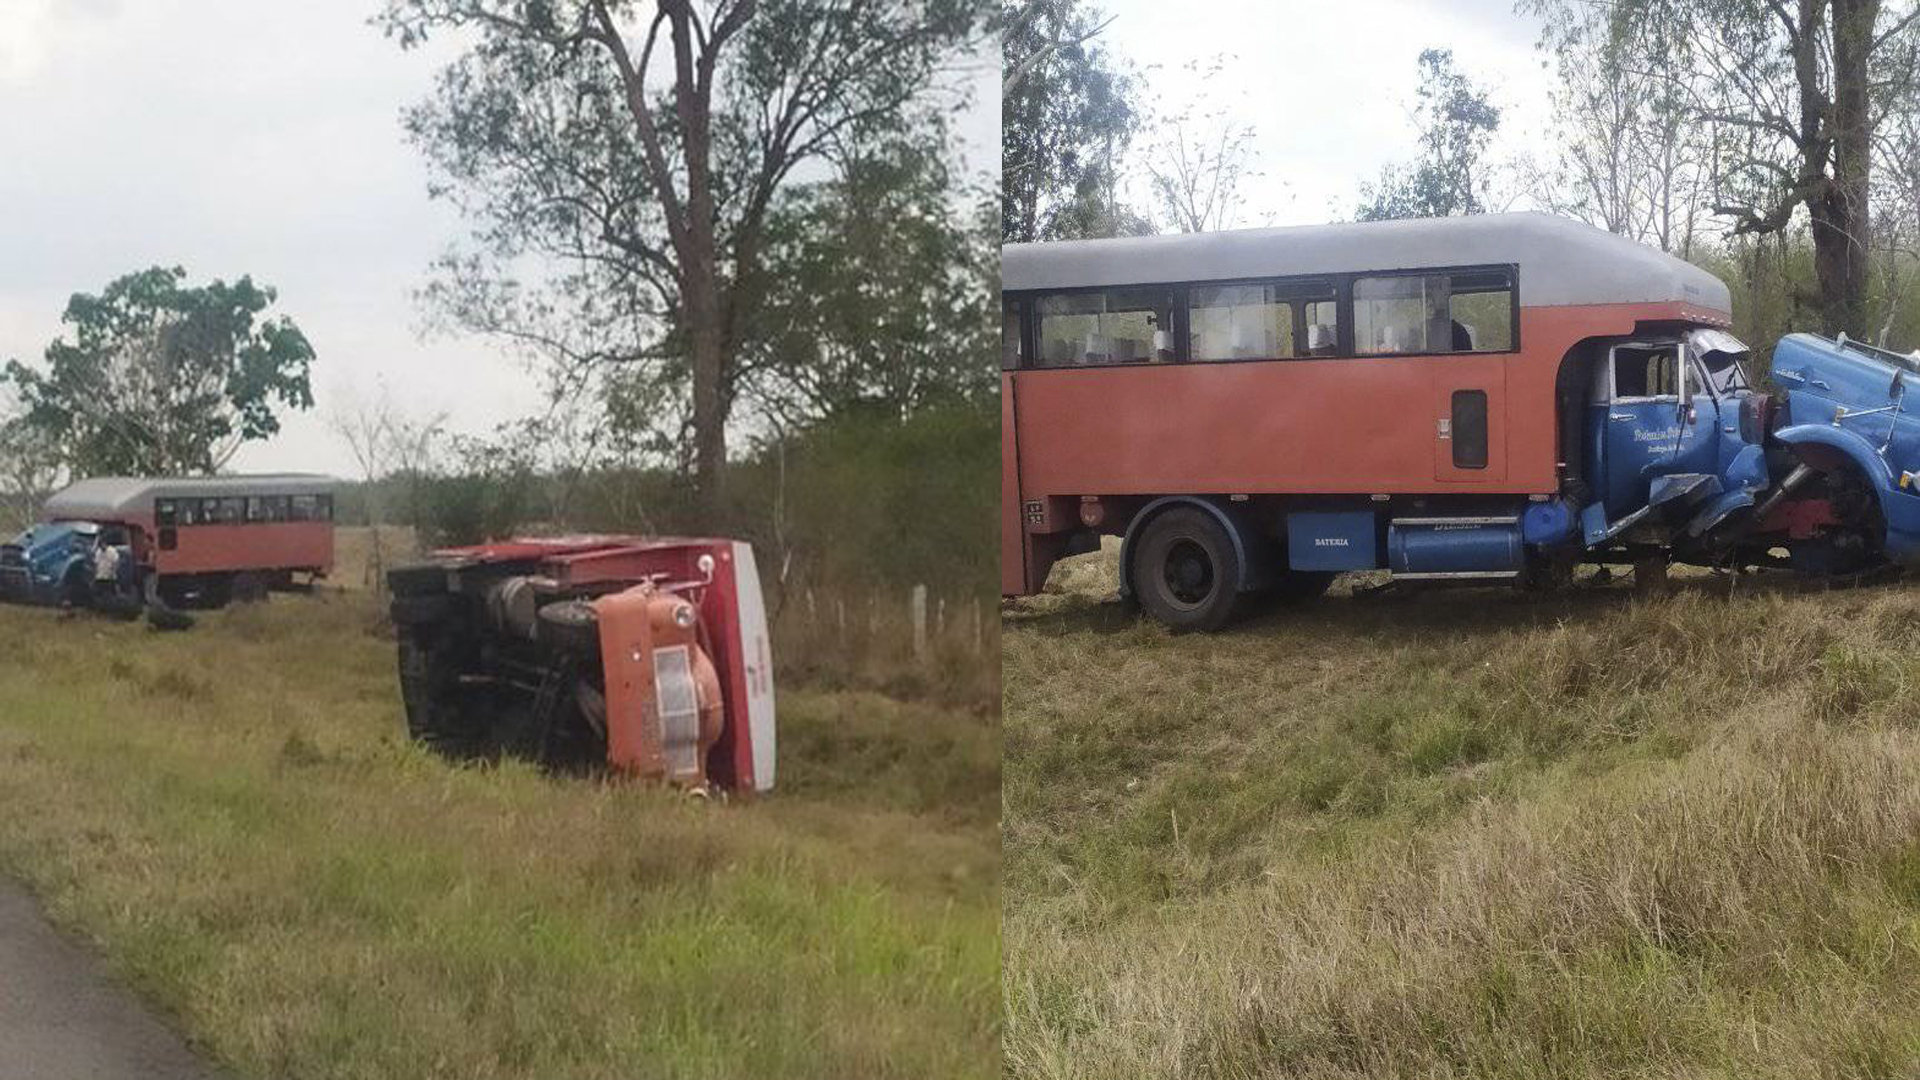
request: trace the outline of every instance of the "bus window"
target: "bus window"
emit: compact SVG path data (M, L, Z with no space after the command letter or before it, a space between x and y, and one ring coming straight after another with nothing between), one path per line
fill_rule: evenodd
M1505 270L1360 277L1354 283L1355 350L1361 355L1424 354L1509 350L1513 347L1511 278Z
M1006 370L1021 367L1024 359L1024 346L1022 326L1022 309L1024 305L1018 300L1008 299L1003 302L1002 369Z
M317 520L316 513L316 497L309 495L295 495L289 499L288 521L304 521Z
M1396 275L1356 278L1354 285L1355 351L1361 355L1414 354L1447 351L1444 340L1438 340L1430 347L1429 338L1443 339L1444 335L1430 334L1436 319L1447 311L1445 291L1447 280L1444 275Z
M155 501L155 518L157 526L173 526L178 524L178 512L175 500L169 499L160 499Z
M1505 270L1454 274L1451 278L1450 311L1453 351L1510 351L1513 347L1513 292L1511 278Z
M245 499L241 497L224 497L219 500L218 520L224 524L235 524L242 523L245 519Z
M210 524L217 523L220 519L219 498L204 498L199 501L200 505L198 519L199 524Z
M1288 357L1296 355L1293 336L1293 306L1273 283L1191 288L1189 295L1189 358L1196 361Z
M1302 355L1315 356L1332 356L1338 354L1338 305L1335 300L1309 301L1304 306L1305 350Z
M330 494L317 496L315 520L328 521L333 521L333 498Z
M1173 360L1172 315L1172 291L1163 287L1039 297L1036 304L1039 326L1039 364L1052 367Z

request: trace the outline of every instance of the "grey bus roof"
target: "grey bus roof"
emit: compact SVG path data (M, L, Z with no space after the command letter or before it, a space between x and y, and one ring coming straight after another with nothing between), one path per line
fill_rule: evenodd
M44 511L49 520L108 520L150 515L154 499L258 495L303 495L332 493L338 484L332 477L316 474L262 474L196 478L153 478L107 477L80 480L47 499Z
M1731 311L1728 289L1716 276L1671 255L1574 220L1541 213L1529 212L1007 245L1001 250L1004 292L1260 278L1491 264L1518 264L1522 306L1624 303L1683 302L1724 313Z

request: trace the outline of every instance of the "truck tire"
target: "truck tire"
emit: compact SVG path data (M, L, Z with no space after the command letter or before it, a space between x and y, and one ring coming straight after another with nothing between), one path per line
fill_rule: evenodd
M489 734L487 722L464 714L456 697L455 681L442 653L430 639L405 628L398 637L398 668L408 734L416 743L453 760L466 760L486 756L489 750Z
M449 616L452 610L451 597L445 593L428 593L415 595L394 595L390 604L390 616L395 626L410 627L440 622Z
M61 582L59 599L62 605L77 608L90 607L93 599L93 582L90 568L84 564L76 562L69 567Z
M597 656L599 652L599 632L597 615L590 603L583 600L566 600L541 606L537 615L539 640L565 651L582 655Z
M1176 632L1217 630L1231 621L1241 608L1239 557L1228 531L1210 514L1191 507L1175 507L1151 519L1131 548L1128 567L1132 589L1149 615Z

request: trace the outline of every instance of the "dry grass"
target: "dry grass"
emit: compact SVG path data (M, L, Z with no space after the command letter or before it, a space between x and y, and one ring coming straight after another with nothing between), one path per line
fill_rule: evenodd
M1540 601L1489 590L1378 600L1340 597L1210 637L1175 638L1104 604L1112 568L1093 556L1064 567L1060 590L1005 611L1008 1071L1027 1077L1486 1076L1911 1076L1920 1071L1920 735L1912 700L1920 681L1920 591L1911 585L1833 593L1697 577L1668 599L1640 600L1617 588Z
M781 792L760 802L713 807L636 785L550 778L526 767L455 768L416 750L402 738L391 650L366 595L325 591L205 616L192 632L172 635L39 609L0 609L0 871L26 879L60 923L98 942L115 967L235 1074L248 1077L539 1078L670 1076L987 1076L999 1071L998 729L977 716L865 694L782 687Z

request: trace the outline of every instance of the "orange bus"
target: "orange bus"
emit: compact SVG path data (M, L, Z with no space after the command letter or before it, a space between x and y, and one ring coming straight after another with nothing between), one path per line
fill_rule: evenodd
M1588 417L1611 403L1687 401L1696 390L1731 423L1753 407L1740 366L1745 348L1721 330L1731 321L1728 289L1713 275L1679 259L1569 219L1525 213L1005 246L1003 250L1003 594L1038 592L1056 558L1097 548L1101 533L1122 536L1122 592L1177 629L1218 627L1250 596L1317 594L1340 571L1385 568L1406 579L1524 578L1539 569L1539 555L1590 523L1589 468L1610 452L1617 473L1635 448L1695 439L1704 416L1673 405L1614 444ZM1734 504L1766 486L1757 448L1726 445L1700 454L1751 450L1725 481ZM1625 496L1596 510L1603 540L1625 516Z
M96 478L79 481L49 498L44 513L51 523L89 522L124 540L131 571L145 591L174 607L218 607L232 598L257 598L269 590L308 585L330 573L334 557L334 479L309 473L190 478Z

